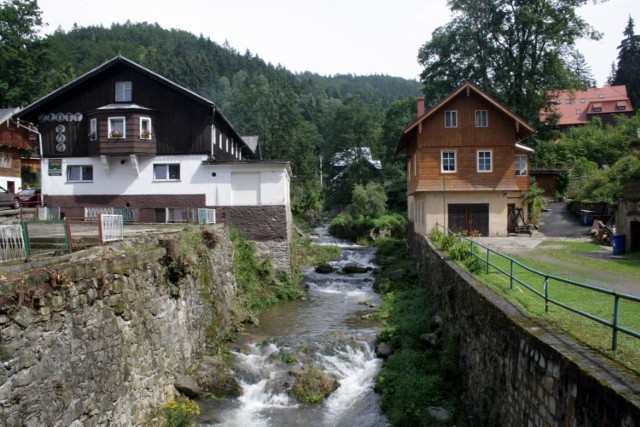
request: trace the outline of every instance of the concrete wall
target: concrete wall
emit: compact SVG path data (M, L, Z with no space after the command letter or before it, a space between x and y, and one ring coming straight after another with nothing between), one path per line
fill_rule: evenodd
M0 291L0 426L142 426L148 413L175 395L174 382L177 374L190 373L198 359L206 354L205 345L221 339L231 326L236 287L233 273L231 244L225 232L219 231L215 248L189 261L191 275L184 277L175 285L169 282L159 261L166 253L153 238L143 242L148 250L115 251L107 248L85 260L35 270L15 281L2 283Z
M456 264L447 260L423 237L414 234L411 242L413 254L419 263L426 286L432 295L437 309L444 313L460 332L460 361L464 383L463 412L467 425L534 426L620 426L631 427L640 426L640 384L636 375L617 366L548 325L535 323L507 301L476 281Z

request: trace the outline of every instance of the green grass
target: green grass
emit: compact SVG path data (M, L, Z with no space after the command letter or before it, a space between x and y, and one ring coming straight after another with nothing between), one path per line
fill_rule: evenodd
M484 273L474 274L477 280L487 285L496 292L513 302L533 317L549 321L590 347L640 373L640 339L619 332L617 351L611 351L612 337L612 328L551 303L546 313L544 298L514 280L511 288L509 277L492 267L489 274ZM537 249L513 255L514 259L531 268L545 274L551 274L561 268L563 278L588 284L590 278L599 273L604 278L608 272L628 276L629 283L640 283L640 254L631 254L625 259L616 259L596 260L585 254L602 250L598 245L587 243L563 242L547 242ZM549 298L610 322L613 322L614 304L615 297L592 290L569 284L560 280L548 279ZM621 299L619 321L619 325L640 333L640 303ZM544 296L544 287L545 277L514 264L513 276ZM511 262L505 257L491 253L490 262L508 274L511 270ZM485 259L486 251L479 247L480 258Z

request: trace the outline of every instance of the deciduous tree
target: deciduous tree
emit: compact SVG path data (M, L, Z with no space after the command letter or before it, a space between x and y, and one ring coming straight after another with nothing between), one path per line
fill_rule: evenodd
M473 82L530 121L536 121L545 101L544 94L547 90L569 88L579 86L576 80L568 70L562 56L580 38L599 39L599 34L575 12L577 8L587 3L587 0L449 0L448 4L454 16L453 20L435 30L431 39L423 45L419 52L418 61L425 67L421 77L428 103L433 104L466 80Z

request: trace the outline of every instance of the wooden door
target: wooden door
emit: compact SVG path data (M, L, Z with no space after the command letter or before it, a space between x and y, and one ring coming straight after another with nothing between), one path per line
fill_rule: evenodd
M468 235L474 235L487 236L489 227L489 204L448 204L448 221L449 227L452 231Z

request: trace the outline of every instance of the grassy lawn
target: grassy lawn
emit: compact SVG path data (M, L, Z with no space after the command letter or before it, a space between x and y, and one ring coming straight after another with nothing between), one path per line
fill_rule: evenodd
M618 332L617 351L612 351L612 328L551 303L546 313L544 298L532 290L544 295L545 277L527 270L514 263L514 277L528 286L514 280L512 287L508 276L493 268L486 274L486 269L473 275L478 281L487 285L493 290L516 304L533 317L549 321L582 342L640 374L640 339ZM544 274L550 274L578 282L610 289L607 283L626 283L628 287L640 289L640 253L628 254L623 258L599 257L595 254L603 250L597 244L559 241L548 241L533 250L527 250L510 256L525 265ZM550 278L547 283L549 298L612 323L615 297ZM619 325L640 333L640 303L621 299L619 311ZM511 271L511 262L502 256L490 254L490 262L508 273ZM479 256L486 260L486 250L479 248Z

